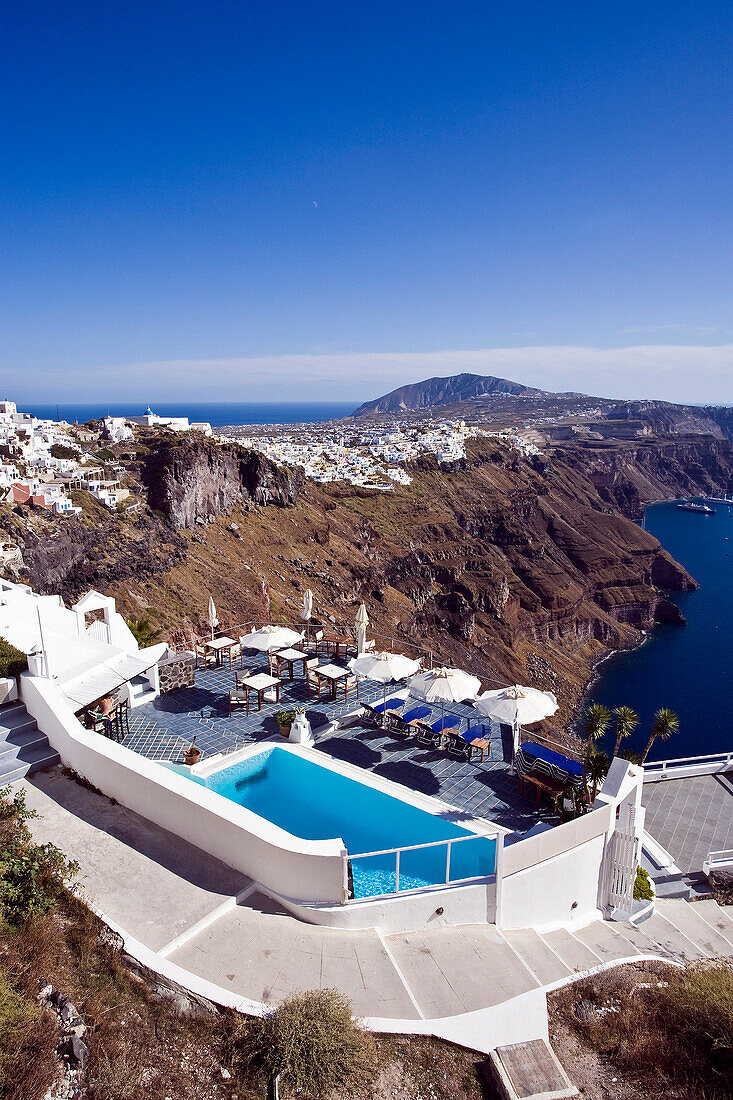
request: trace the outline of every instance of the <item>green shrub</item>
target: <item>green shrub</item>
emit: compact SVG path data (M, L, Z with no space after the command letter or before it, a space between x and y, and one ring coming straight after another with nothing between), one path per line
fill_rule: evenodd
M11 644L5 639L0 636L0 678L12 676L17 677L28 668L26 654Z
M50 455L56 459L78 459L80 454L79 450L70 446L58 443L53 443L50 448Z
M141 617L130 617L125 620L126 624L140 646L144 648L156 642L160 635L160 630L157 629L148 616Z
M646 870L638 865L635 879L633 896L635 900L652 900L655 896L652 884L648 874Z
M282 1084L289 1090L309 1100L326 1100L337 1088L350 1096L360 1095L373 1079L375 1071L376 1051L372 1037L358 1026L353 1019L349 1001L334 988L293 993L268 1015L250 1022L235 1049L235 1060L241 1059L246 1065L263 1069L269 1076L280 1075Z
M275 715L275 721L278 725L285 726L290 725L294 722L296 714L294 710L280 710Z
M15 925L34 915L46 912L54 906L61 892L79 870L76 864L68 861L61 851L52 844L36 844L26 822L36 816L35 811L27 809L24 790L17 791L11 796L8 787L0 792L0 920Z

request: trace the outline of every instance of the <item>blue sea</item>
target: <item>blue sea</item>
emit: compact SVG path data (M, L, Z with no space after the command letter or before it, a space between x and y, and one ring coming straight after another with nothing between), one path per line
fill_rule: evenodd
M701 585L697 591L669 594L687 618L687 626L658 625L640 649L614 655L599 667L600 678L589 690L589 699L612 708L626 703L639 713L641 722L627 747L643 751L655 710L667 706L677 713L681 722L678 733L665 742L655 741L648 759L663 759L733 750L733 715L730 704L733 664L733 508L718 504L715 516L706 516L677 510L675 503L663 503L646 508L646 527Z
M191 422L209 422L212 426L308 423L321 422L350 415L358 404L353 402L295 403L188 403L152 402L151 409L161 416L187 416ZM139 416L145 413L147 405L143 401L120 404L108 403L80 404L20 404L19 409L45 419L61 419L73 423L106 416Z

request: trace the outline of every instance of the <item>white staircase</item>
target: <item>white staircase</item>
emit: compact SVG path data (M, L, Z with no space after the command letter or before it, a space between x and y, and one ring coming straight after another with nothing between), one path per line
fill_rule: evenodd
M34 718L29 715L24 704L20 702L15 702L0 707L0 788L40 769L54 765L60 762L59 754L50 746L46 736L40 731Z

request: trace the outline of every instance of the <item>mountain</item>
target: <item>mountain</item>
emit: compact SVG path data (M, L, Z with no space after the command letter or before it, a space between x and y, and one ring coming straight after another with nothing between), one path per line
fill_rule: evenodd
M436 377L401 387L373 401L364 403L355 410L354 416L361 416L419 410L434 406L449 405L477 398L499 395L522 396L541 396L543 392L512 381L492 376L485 376L465 373L447 377Z

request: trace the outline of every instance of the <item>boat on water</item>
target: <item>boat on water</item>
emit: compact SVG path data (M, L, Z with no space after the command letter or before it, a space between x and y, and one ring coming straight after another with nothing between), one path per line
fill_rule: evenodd
M733 496L725 495L720 497L712 497L705 498L705 503L710 504L718 504L727 505L733 507Z
M682 502L677 504L678 509L706 515L712 515L716 513L716 510L708 505L703 503L687 502Z

